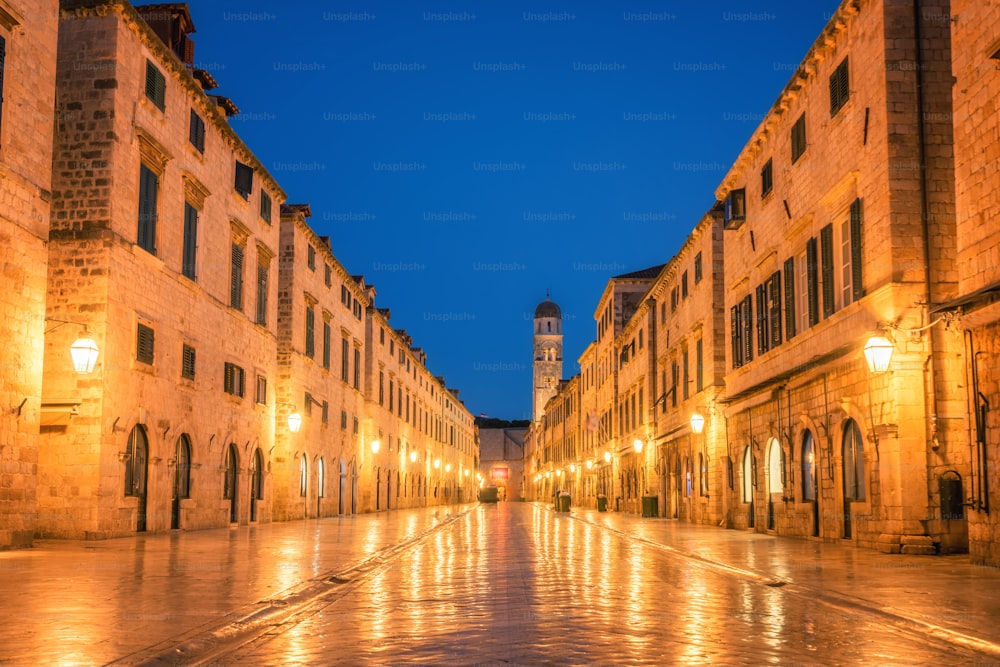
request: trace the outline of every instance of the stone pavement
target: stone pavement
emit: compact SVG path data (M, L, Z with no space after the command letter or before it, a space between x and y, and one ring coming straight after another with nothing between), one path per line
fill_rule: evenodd
M7 601L0 629L0 664L473 664L494 661L498 664L1000 664L1000 571L970 565L967 558L888 555L844 546L579 509L564 515L543 504L504 503L385 512L360 516L89 542L39 541L33 550L0 552L0 587Z

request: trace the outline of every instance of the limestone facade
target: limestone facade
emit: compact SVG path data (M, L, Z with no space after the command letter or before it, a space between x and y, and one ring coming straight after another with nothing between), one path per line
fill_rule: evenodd
M517 501L525 498L524 459L524 439L527 427L510 427L508 428L480 428L479 433L480 453L479 472L484 484L493 484L503 489L502 497L507 500Z
M58 1L0 0L0 267L5 285L0 300L0 419L0 549L31 546L35 528L39 429L42 413L42 345L47 327L60 327L59 323L45 323L48 220L50 213L52 144L58 21ZM69 339L57 361L72 374L68 347L81 328L67 325L64 337Z
M965 391L961 393L971 414L967 437L971 464L964 474L963 496L969 531L969 551L974 562L1000 566L1000 481L996 473L1000 450L1000 332L1000 228L997 211L1000 206L1000 178L995 167L1000 156L1000 123L995 102L1000 96L1000 6L968 0L951 1L951 42L952 54L956 213L959 297L939 311L938 315L957 314L965 331Z

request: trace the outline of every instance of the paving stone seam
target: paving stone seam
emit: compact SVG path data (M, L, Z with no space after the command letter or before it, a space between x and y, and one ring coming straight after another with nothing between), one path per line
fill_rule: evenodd
M873 614L892 622L894 626L926 640L928 635L952 645L957 644L973 650L1000 656L1000 644L940 626L896 608L880 606L864 598L848 595L787 580L769 573L751 570L708 558L699 554L660 543L647 538L631 534L625 530L594 522L583 516L570 512L564 516L603 529L633 541L685 558L712 569L749 579L770 587L781 587L787 592L812 598L843 611L855 612L859 610Z
M319 604L322 609L357 588L376 571L471 511L471 507L463 511L449 515L433 526L398 543L386 546L342 568L330 570L259 602L250 604L226 614L223 621L211 621L190 630L108 663L108 667L124 667L129 666L160 667L168 665L199 665L208 663L247 644L277 628L288 625L289 621Z

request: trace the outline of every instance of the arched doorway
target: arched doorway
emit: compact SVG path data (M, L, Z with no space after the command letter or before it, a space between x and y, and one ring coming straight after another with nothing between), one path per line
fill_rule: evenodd
M754 500L755 472L756 464L750 446L746 446L744 452L742 466L742 501L748 505L748 521L747 528L755 528L755 511Z
M843 537L850 540L853 536L851 502L865 501L866 497L866 486L863 450L863 438L859 427L853 419L849 419L845 422L842 441L843 489L843 500L844 518Z
M357 514L358 481L357 478L357 469L356 464L352 463L350 468L351 486L351 514Z
M124 489L124 495L138 498L137 507L136 532L145 532L147 525L147 489L148 467L148 441L144 426L136 425L130 433L126 451Z
M810 430L803 432L801 458L802 500L811 504L812 510L812 536L819 536L819 522L816 455L814 438Z
M767 473L767 530L776 530L776 524L774 504L774 494L783 494L784 477L783 472L783 451L779 441L773 437L769 439L767 458L768 462Z
M381 491L381 468L376 468L375 475L376 475L375 492L375 507L376 511L381 509L380 503Z
M252 465L250 485L250 521L258 521L258 501L263 499L263 470L264 464L261 450L259 448L255 450L252 461Z
M224 491L224 498L230 500L229 515L229 519L230 523L238 523L238 497L237 493L238 489L238 452L235 444L230 443L227 449L225 468Z
M181 500L190 496L191 447L188 434L181 434L177 441L174 463L174 478L172 488L171 513L171 529L179 529L181 525Z

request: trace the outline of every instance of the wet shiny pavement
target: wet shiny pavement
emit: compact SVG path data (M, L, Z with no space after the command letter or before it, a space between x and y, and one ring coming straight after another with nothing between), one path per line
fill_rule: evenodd
M849 547L576 509L563 515L542 504L503 503L396 511L374 515L94 542L42 541L31 551L0 553L0 587L7 600L0 632L0 664L214 664L218 665L435 664L845 664L1000 664L1000 571L969 565L967 557L892 556Z

